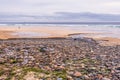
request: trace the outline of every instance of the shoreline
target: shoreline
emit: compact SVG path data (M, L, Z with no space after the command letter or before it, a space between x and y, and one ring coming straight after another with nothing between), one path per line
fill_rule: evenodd
M82 37L91 38L97 41L98 42L100 43L98 44L105 46L109 46L120 45L120 40L119 38L109 37L102 37L97 35L102 35L100 34L104 35L104 33L96 32L98 33L92 33L88 31L76 31L72 30L67 27L61 29L61 27L43 27L42 29L42 25L40 28L39 26L39 29L28 28L28 27L26 28L18 29L18 27L10 28L8 25L6 28L2 27L0 27L0 39L4 39L2 40L9 39L19 39L24 38L22 39L29 38L27 39L31 38L35 39L36 38L47 38L45 39L49 38L47 39L52 38L68 38L75 35L81 36L82 34ZM32 35L31 34L35 34L31 36L34 36L32 37L28 37ZM18 34L14 35L13 34L17 33ZM23 35L20 36L19 33ZM44 36L39 36L39 35L43 35ZM24 37L22 36L25 35Z

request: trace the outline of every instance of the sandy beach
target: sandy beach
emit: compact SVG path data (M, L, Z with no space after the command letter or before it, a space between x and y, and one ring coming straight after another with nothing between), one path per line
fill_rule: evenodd
M0 0L0 80L120 80L120 0L63 0Z
M68 28L63 28L63 29L60 27L42 27L42 26L38 28L32 27L26 27L22 28L21 26L20 30L18 27L14 27L6 26L4 27L0 27L0 31L1 33L0 37L1 39L14 38L12 37L16 38L20 38L19 35L12 35L13 33L20 32L24 32L22 33L26 32L30 33L29 32L39 33L37 34L42 33L50 34L46 37L65 37L69 34L76 32L74 31L73 31ZM36 38L40 38L42 36L36 36ZM27 35L30 36L32 39L31 35Z
M3 80L42 80L93 80L119 80L120 78L120 73L119 75L120 69L120 40L118 36L118 38L110 37L99 37L106 34L103 33L98 31L98 33L96 30L96 33L92 31L84 30L81 28L78 30L68 27L41 27L32 27L34 26L26 27L6 26L4 27L0 27L0 79Z
M11 33L13 33L13 31L12 31L0 30L0 39L6 39L16 37L11 35Z
M95 39L97 41L102 45L105 46L116 45L120 45L120 38L118 37L119 38L109 37L102 37L98 35L101 35L99 34L104 35L104 33L96 32L95 33L93 32L88 31L83 29L79 30L74 30L68 27L62 27L58 26L48 27L49 26L44 27L40 26L36 28L37 27L31 26L26 26L28 27L23 26L19 27L20 26L0 26L0 39L4 39L15 38L47 38L62 37L66 37L64 38L70 37L71 34L73 36L74 34L76 38L76 35L82 35L82 37L86 37Z

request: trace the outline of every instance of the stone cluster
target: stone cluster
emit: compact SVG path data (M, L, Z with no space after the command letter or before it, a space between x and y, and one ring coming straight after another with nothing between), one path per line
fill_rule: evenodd
M120 80L120 47L119 45L113 46L102 46L92 39L88 39L87 38L83 39L26 39L6 40L1 40L0 43L0 80L48 80Z

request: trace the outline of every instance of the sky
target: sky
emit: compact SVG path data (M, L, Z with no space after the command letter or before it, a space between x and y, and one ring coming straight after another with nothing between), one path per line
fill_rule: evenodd
M101 15L106 14L104 15L109 14L113 16L113 17L117 15L117 16L120 15L120 0L0 0L0 18L2 17L0 20L0 21L5 20L9 20L5 18L8 17L10 21L10 17L12 21L12 18L8 15L24 15L24 16L26 15L28 19L31 19L34 17L31 18L31 16L38 16L43 19L44 17L44 19L48 18L46 19L52 18L52 20L54 16L54 19L58 17L55 16L59 16L59 19L61 15L60 13L62 13L62 14L63 15L63 13L68 13L67 14L67 15L71 14L76 15L76 13L80 13L81 14L85 13L86 15L86 12L88 16L88 13L91 17L91 12L93 16L93 14L97 14ZM19 17L20 20L24 19L24 20L27 18ZM3 16L7 16L5 17L4 18ZM77 15L80 16L82 15ZM79 21L78 18L77 20ZM63 17L65 16L62 16Z

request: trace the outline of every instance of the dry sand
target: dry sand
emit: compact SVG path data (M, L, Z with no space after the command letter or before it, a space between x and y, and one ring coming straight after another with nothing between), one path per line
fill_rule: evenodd
M17 37L15 36L9 35L14 32L10 31L6 31L0 30L0 39L5 39Z
M120 45L120 39L118 38L106 37L102 38L96 38L95 40L99 42L101 44L99 45L105 46L109 46Z

